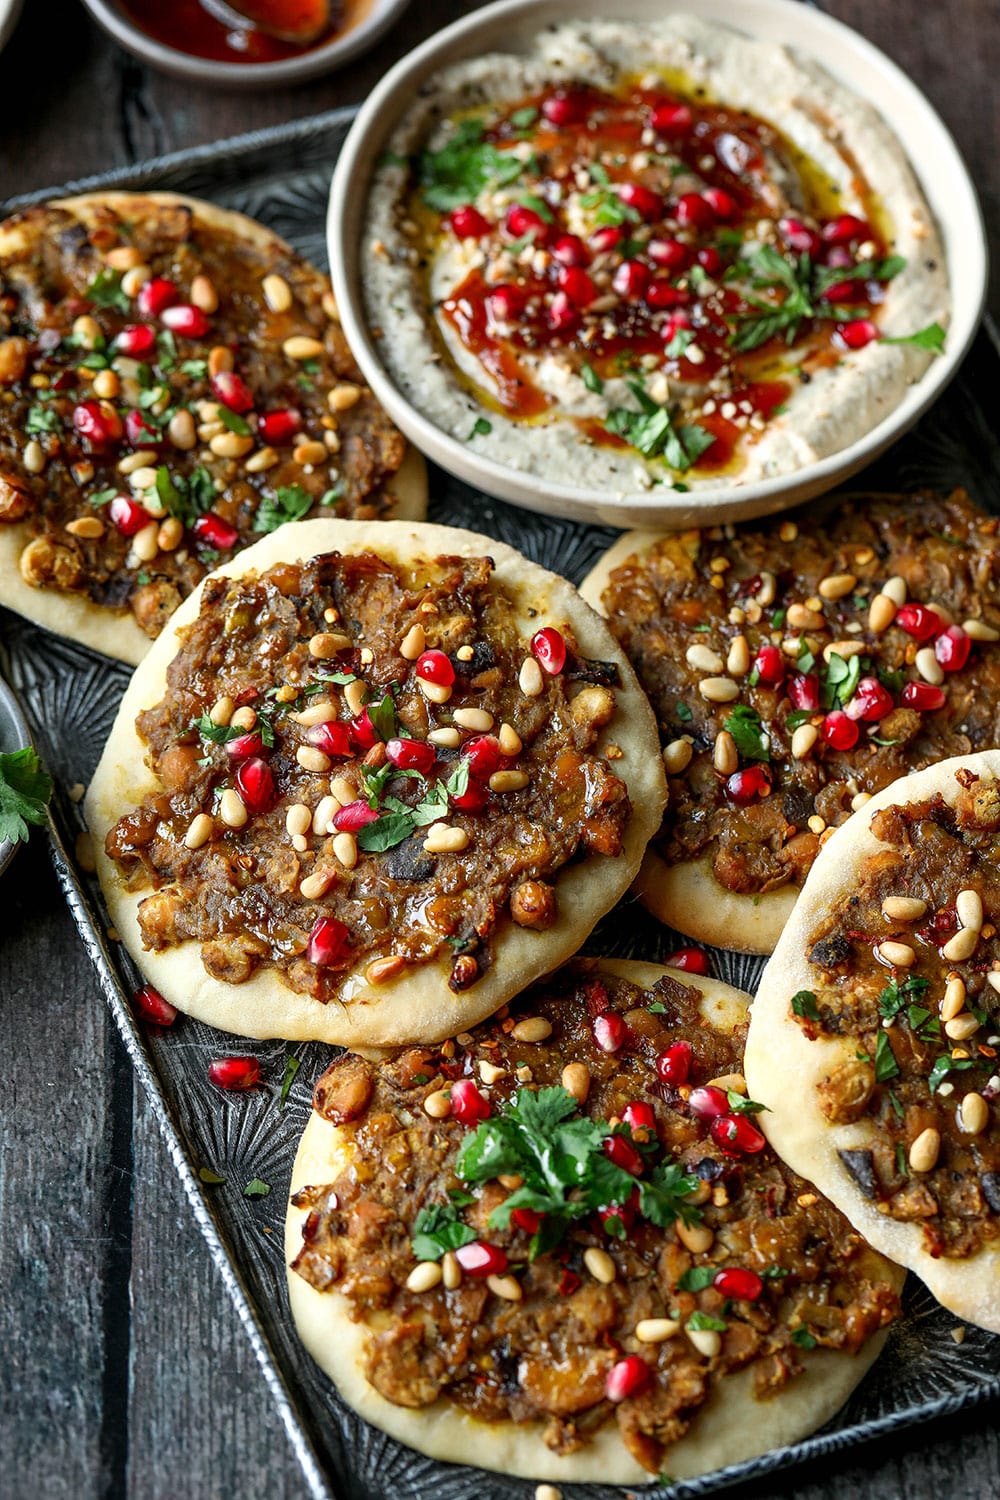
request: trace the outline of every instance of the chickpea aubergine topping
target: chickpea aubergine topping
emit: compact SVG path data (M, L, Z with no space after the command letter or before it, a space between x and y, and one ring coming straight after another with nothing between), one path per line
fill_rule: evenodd
M751 896L803 881L824 839L872 795L905 773L943 758L993 746L1000 736L1000 551L997 522L958 491L947 499L924 496L845 501L833 513L770 521L758 528L719 528L667 537L614 570L601 597L608 621L655 706L671 797L656 847L671 865L705 858L724 889Z
M355 1320L377 1319L368 1347L366 1377L388 1401L419 1408L443 1396L483 1421L541 1421L546 1445L563 1455L581 1449L605 1422L616 1422L627 1449L649 1472L661 1472L665 1454L732 1372L752 1366L755 1393L761 1400L777 1395L802 1371L801 1353L817 1346L854 1352L898 1314L897 1293L879 1277L879 1262L836 1210L779 1162L757 1129L740 1071L744 1028L727 1035L705 1021L698 988L666 975L648 991L583 960L568 966L473 1031L435 1048L412 1048L376 1065L346 1053L317 1084L314 1110L340 1130L342 1171L333 1183L306 1185L292 1201L307 1212L293 1270L318 1289L342 1292ZM599 1041L598 1023L613 1017L622 1024L619 1045L611 1052Z
M277 564L262 574L209 580L196 621L185 629L162 702L140 714L136 726L162 788L110 828L105 847L130 890L153 889L137 909L142 941L153 950L197 940L208 973L237 985L262 966L277 967L290 987L325 1001L338 997L344 974L360 970L374 987L445 954L453 990L467 990L490 967L499 923L543 931L557 923L559 869L579 856L618 857L630 811L627 790L596 745L616 711L617 665L581 658L569 625L547 626L523 640L511 598L493 578L490 559L437 558L398 566L367 552L345 556L334 551L302 564Z
M392 504L380 487L400 466L406 445L363 386L338 322L326 279L276 239L265 245L180 203L157 204L137 196L133 209L98 206L87 217L56 206L30 209L4 226L19 245L0 260L0 522L26 522L32 534L20 557L21 576L31 586L74 592L115 610L130 607L140 627L151 637L210 568L283 522L315 514L375 518L389 513Z

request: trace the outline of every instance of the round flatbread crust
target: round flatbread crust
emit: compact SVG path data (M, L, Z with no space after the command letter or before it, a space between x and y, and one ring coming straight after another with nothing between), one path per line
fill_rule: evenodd
M21 554L33 536L29 520L0 524L0 603L48 630L133 666L143 659L150 647L150 637L142 630L129 609L119 611L96 603L83 594L33 587L25 582L18 567ZM249 241L264 251L274 247L284 254L298 254L271 230L245 215L201 200L170 192L127 193L107 192L54 200L50 207L68 210L86 222L96 208L105 207L135 215L147 204L155 208L183 205L193 210L204 223ZM409 446L401 468L382 487L382 492L395 498L394 519L419 520L426 514L428 491L426 465L420 452ZM0 224L0 263L23 243L18 224Z
M839 1062L854 1055L857 1043L854 1037L808 1039L790 1012L790 996L815 984L815 974L806 957L811 938L828 910L855 886L863 861L884 847L870 830L871 817L880 809L941 794L950 803L956 799L955 773L961 769L1000 778L1000 750L946 760L899 780L877 794L831 836L812 867L797 905L762 976L753 1006L745 1059L745 1074L751 1095L768 1106L758 1122L777 1152L795 1171L809 1179L832 1201L876 1250L915 1272L944 1306L970 1322L1000 1333L1000 1245L988 1246L969 1259L932 1258L924 1247L920 1224L897 1221L864 1197L838 1156L838 1150L864 1148L872 1138L873 1122L864 1119L851 1125L831 1125L819 1107L817 1086Z
M237 556L218 572L230 577L334 550L350 554L368 549L400 561L443 555L494 558L496 579L516 603L522 633L530 636L545 620L570 622L584 656L616 661L621 673L617 712L597 745L615 744L623 754L611 764L628 788L632 811L619 858L592 856L563 867L557 881L559 916L553 928L535 933L506 920L497 931L494 964L473 987L457 995L447 987L451 964L442 959L424 964L374 989L358 973L350 976L344 1002L325 1004L289 989L276 969L262 969L241 985L222 984L204 970L197 941L156 952L143 949L136 914L148 891L127 892L104 851L105 836L120 816L160 786L145 763L144 746L135 729L136 714L160 701L166 688L166 670L176 650L175 632L196 618L204 584L183 603L131 679L86 799L86 817L95 841L98 871L113 925L144 974L176 1008L227 1031L246 1036L322 1040L354 1049L440 1041L484 1019L523 988L573 955L596 923L626 891L663 813L665 788L654 717L630 667L605 626L565 580L532 563L510 547L476 533L424 523L330 520L290 523Z
M291 1270L288 1279L290 1308L300 1337L315 1361L330 1377L344 1401L370 1423L427 1456L452 1463L467 1463L474 1457L479 1466L522 1478L559 1482L635 1485L656 1482L628 1453L613 1422L604 1425L583 1450L561 1458L544 1444L541 1423L489 1423L473 1418L443 1398L417 1411L392 1404L369 1383L364 1374L368 1326L351 1320L346 1299L336 1290L320 1292ZM805 1372L774 1400L758 1401L752 1394L752 1368L731 1375L706 1403L687 1434L668 1451L666 1468L678 1480L706 1473L798 1441L833 1417L876 1359L888 1334L881 1332L855 1356L819 1349L801 1354ZM704 997L702 1012L718 1029L731 1030L744 1019L749 997L719 981L642 962L600 960L601 968L648 988L666 973L700 990ZM342 1131L314 1113L305 1129L293 1167L290 1196L306 1186L330 1183L350 1160ZM301 1246L305 1210L289 1204L286 1221L286 1263L290 1264ZM881 1264L881 1275L898 1290L904 1278L898 1267Z

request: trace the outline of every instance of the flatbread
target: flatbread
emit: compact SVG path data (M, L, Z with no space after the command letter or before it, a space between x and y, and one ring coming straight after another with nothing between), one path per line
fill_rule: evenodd
M570 623L583 655L617 663L621 676L615 716L597 740L597 748L616 745L622 754L611 762L614 773L626 783L632 808L620 857L587 856L561 868L557 883L559 916L545 932L529 931L504 918L496 933L494 965L469 989L457 994L447 987L451 960L435 959L375 988L354 971L343 989L343 1003L325 1004L289 989L275 969L262 969L240 986L215 981L202 966L198 942L148 953L142 946L135 913L146 892L127 892L104 851L104 838L117 819L158 785L145 763L144 747L135 730L136 714L161 700L177 631L197 616L202 589L186 600L132 678L88 793L85 813L97 847L98 870L113 924L147 978L178 1008L224 1030L247 1036L322 1040L356 1048L440 1040L484 1018L529 983L573 954L598 920L628 888L663 811L665 789L653 715L626 660L600 619L581 601L573 586L490 538L462 530L421 523L317 520L287 525L239 555L221 571L230 577L331 551L354 553L369 550L399 561L443 555L493 558L496 580L516 602L521 632L527 637L548 621Z
M22 551L35 535L29 519L0 523L0 603L49 630L134 666L149 650L150 638L138 623L130 609L114 609L96 602L81 592L32 587L24 580L18 566ZM104 208L127 213L133 218L180 205L191 209L206 225L239 237L268 255L302 257L273 231L245 215L204 201L169 192L132 193L111 191L55 200L48 207L69 211L85 224L93 221L95 211ZM409 445L402 465L378 490L391 500L393 518L419 521L427 513L427 469L421 454ZM17 216L0 224L0 272L5 258L23 247L28 237L21 221ZM121 480L122 493L128 492L127 480Z
M1000 1244L994 1239L971 1257L932 1256L925 1246L920 1221L899 1221L865 1198L837 1152L864 1149L879 1138L875 1122L867 1114L855 1123L832 1124L820 1107L817 1088L838 1065L857 1056L859 1038L846 1025L841 1037L822 1035L811 1041L791 1012L790 999L801 990L815 990L821 973L806 958L812 939L830 911L856 890L863 863L885 847L870 830L872 815L881 809L920 801L938 794L953 805L958 791L956 772L967 769L983 776L1000 776L1000 750L949 760L898 781L874 797L831 837L813 866L796 907L763 974L753 1006L744 1069L752 1095L769 1106L761 1126L780 1155L796 1171L811 1178L877 1250L917 1273L940 1302L964 1319L1000 1333ZM953 1073L955 1104L989 1069L974 1073ZM939 996L930 991L922 1003L936 1015Z
M430 1457L454 1463L471 1463L512 1476L558 1482L636 1485L657 1482L625 1449L614 1421L603 1424L581 1450L560 1456L543 1443L541 1423L488 1422L476 1419L443 1398L415 1411L389 1402L367 1380L364 1370L369 1332L366 1324L351 1321L346 1300L335 1288L322 1292L289 1270L289 1299L296 1328L310 1354L330 1377L343 1400L371 1424ZM856 1356L819 1348L800 1354L805 1371L772 1399L763 1402L752 1395L752 1366L728 1377L710 1396L686 1434L668 1449L664 1469L679 1480L707 1473L796 1442L833 1417L876 1359L888 1334L876 1333ZM666 974L700 990L704 998L702 1013L717 1029L728 1032L745 1020L748 997L719 981L647 963L601 959L597 967L648 989ZM331 1183L350 1159L343 1133L314 1111L302 1137L292 1172L290 1196L307 1186ZM289 1205L286 1223L286 1261L291 1264L302 1244L302 1226L309 1210ZM898 1268L872 1255L877 1274L898 1292L905 1278Z

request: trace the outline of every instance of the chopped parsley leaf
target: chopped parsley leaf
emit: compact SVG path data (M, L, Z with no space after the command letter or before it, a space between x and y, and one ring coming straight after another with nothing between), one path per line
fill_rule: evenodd
M792 1342L802 1349L810 1350L816 1347L817 1341L814 1335L805 1326L800 1326L792 1331L791 1336Z
M731 734L740 755L749 760L764 762L770 762L770 742L757 710L745 704L737 704L724 722L724 728Z
M252 430L249 424L243 416L219 402L217 408L217 418L226 429L236 434L243 436L251 435Z
M30 434L55 433L61 432L63 428L63 423L58 413L41 405L32 405L29 409L25 423L25 433Z
M270 1184L260 1178L254 1177L246 1185L243 1190L243 1196L249 1198L259 1197L262 1198L267 1196L271 1193L271 1188Z
M813 1020L818 1020L817 998L814 992L806 990L800 990L792 997L791 1004L792 1012L797 1016Z
M466 441L471 441L475 436L487 435L492 432L492 423L484 417L479 417L475 421L468 435Z
M414 1223L414 1232L411 1242L414 1257L420 1261L438 1261L446 1254L475 1240L475 1232L460 1220L453 1205L433 1205L421 1209Z
M687 1322L686 1326L689 1331L716 1331L721 1333L726 1331L727 1325L725 1321L698 1310L692 1313Z
M875 1077L877 1082L884 1082L899 1075L900 1070L893 1051L888 1035L881 1030L877 1036L875 1060Z
M893 345L909 345L938 354L944 351L946 333L943 327L936 322L932 323L910 335L894 337L883 337L881 343Z
M267 495L262 498L253 522L253 530L258 533L270 533L285 523L300 520L309 512L313 504L312 496L300 485L295 484L276 489L273 496Z
M116 310L126 314L130 307L129 299L122 289L122 272L103 266L86 289L84 295L94 306Z
M681 1275L676 1284L676 1290L696 1292L703 1290L712 1284L717 1268L713 1266L693 1266Z
M580 369L581 378L585 387L592 392L599 393L603 390L604 382L589 363L584 363Z
M443 213L473 202L482 192L511 184L520 177L525 165L514 152L501 150L484 141L485 127L482 119L470 118L459 123L443 147L435 151L423 150L416 159L416 174L427 207Z
M279 1096L279 1110L284 1108L292 1085L301 1065L300 1060L293 1054L289 1054L286 1059L285 1068Z

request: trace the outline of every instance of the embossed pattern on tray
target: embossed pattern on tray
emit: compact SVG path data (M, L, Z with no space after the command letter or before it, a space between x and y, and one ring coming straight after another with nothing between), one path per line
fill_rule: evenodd
M107 940L97 883L77 871L65 853L82 827L80 808L66 795L71 785L90 779L128 676L128 670L0 611L6 670L34 726L37 743L57 778L52 845L57 872L136 1070L149 1096L198 1223L246 1328L314 1500L427 1500L527 1500L534 1485L423 1458L362 1422L340 1402L330 1384L300 1347L288 1314L282 1246L285 1198L294 1153L308 1114L312 1087L331 1051L317 1044L235 1042L186 1017L165 1033L135 1025L127 1000L140 978L119 946ZM795 1446L659 1492L687 1498L960 1409L1000 1393L1000 1339L970 1327L961 1346L950 1337L956 1322L910 1277L903 1319L892 1332L884 1354L840 1414L817 1435ZM169 188L211 198L267 222L318 263L325 264L324 221L329 174L351 118L348 112L335 113L73 185ZM997 386L1000 357L984 332L956 383L920 426L863 477L865 488L891 490L964 484L980 503L995 508L1000 489L1000 445L979 397ZM480 530L516 546L538 562L578 582L616 533L516 510L432 470L430 519ZM627 899L592 933L586 952L661 958L682 941ZM263 1084L248 1095L222 1095L206 1081L210 1058L234 1050L259 1057ZM715 950L712 965L720 978L753 992L764 960ZM565 1486L568 1497L621 1497L627 1492L598 1486ZM284 1109L278 1100L289 1055L300 1063ZM246 1198L242 1190L255 1177L271 1185L269 1196ZM210 1186L197 1175L204 1167L225 1180ZM222 1389L220 1401L239 1397Z

